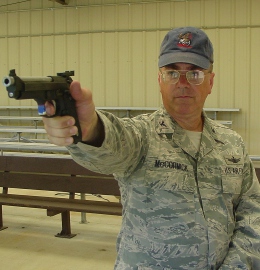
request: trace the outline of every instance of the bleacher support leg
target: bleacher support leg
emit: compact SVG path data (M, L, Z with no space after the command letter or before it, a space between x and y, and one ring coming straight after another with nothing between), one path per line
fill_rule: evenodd
M66 238L72 238L76 236L76 234L71 234L71 230L70 217L70 211L66 211L68 210L65 211L61 213L62 225L62 231L54 236L57 236L55 237Z
M3 219L2 210L3 206L1 204L0 207L0 231L5 229L9 227L3 226Z

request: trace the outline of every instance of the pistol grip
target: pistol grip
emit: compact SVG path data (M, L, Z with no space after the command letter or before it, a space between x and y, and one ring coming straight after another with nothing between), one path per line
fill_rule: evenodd
M75 125L76 125L78 129L78 133L73 136L72 136L74 140L74 144L78 144L77 143L82 141L82 134L81 129L76 110L75 101L72 97L69 92L65 92L60 96L56 99L51 101L55 107L55 114L49 117L46 113L46 109L44 104L45 102L41 100L37 99L36 101L38 105L38 114L44 117L51 118L57 116L63 116L67 115L72 116L75 120Z
M74 144L78 144L77 143L82 141L82 133L78 117L76 109L75 101L70 94L69 91L63 94L63 96L56 100L55 101L56 108L56 112L54 116L58 116L56 115L63 116L68 115L73 117L75 120L75 127L76 125L78 129L78 133L73 136L72 136L74 140Z

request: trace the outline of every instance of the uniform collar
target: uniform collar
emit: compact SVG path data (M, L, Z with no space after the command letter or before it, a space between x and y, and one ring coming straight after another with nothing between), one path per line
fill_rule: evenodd
M197 153L186 133L172 117L171 117L163 106L157 111L155 118L155 129L158 134L162 136L165 135L169 139L173 141L178 145L186 152L195 158L197 155ZM220 140L216 131L216 127L213 121L208 118L205 112L202 112L204 119L204 123L199 154L199 159L206 155L213 150L217 142L224 143L224 142Z

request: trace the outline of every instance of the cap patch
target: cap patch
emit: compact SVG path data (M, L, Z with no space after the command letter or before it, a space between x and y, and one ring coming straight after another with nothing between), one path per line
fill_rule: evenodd
M192 48L191 43L192 36L191 32L187 32L189 33L182 34L182 33L178 35L179 39L178 46L181 47Z

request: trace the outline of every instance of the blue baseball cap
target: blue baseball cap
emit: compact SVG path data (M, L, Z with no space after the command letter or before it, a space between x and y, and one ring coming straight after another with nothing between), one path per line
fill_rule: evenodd
M176 63L187 63L195 65L204 69L208 69L213 62L213 47L211 42L205 32L197 28L193 27L180 27L172 30L168 32L162 42L160 50L158 66L161 67L171 64Z

